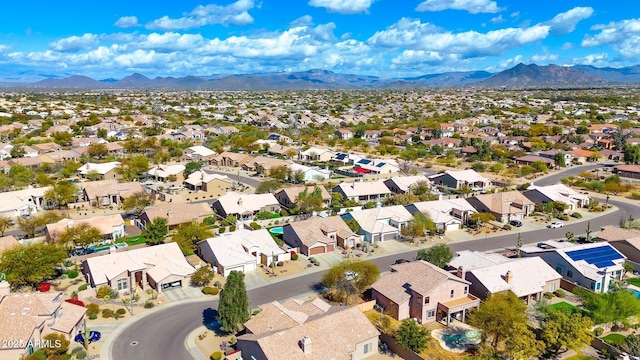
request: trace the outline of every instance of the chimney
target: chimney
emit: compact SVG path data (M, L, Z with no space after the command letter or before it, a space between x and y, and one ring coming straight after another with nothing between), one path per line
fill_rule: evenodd
M511 271L509 269L505 275L505 280L507 283L511 283L513 279L513 275Z
M308 335L304 335L301 341L301 347L303 351L304 354L310 354L312 349L311 344L311 340L309 336Z
M456 276L464 280L465 279L465 275L466 273L462 266L461 266L457 268Z

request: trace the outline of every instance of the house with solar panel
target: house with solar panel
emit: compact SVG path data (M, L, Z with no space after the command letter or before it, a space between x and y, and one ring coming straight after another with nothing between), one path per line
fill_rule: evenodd
M612 279L621 280L624 273L623 265L626 259L624 255L608 243L597 242L599 243L576 244L549 240L533 246L521 247L520 252L523 257L540 257L563 277L564 281L583 287L597 293L605 293L609 290Z

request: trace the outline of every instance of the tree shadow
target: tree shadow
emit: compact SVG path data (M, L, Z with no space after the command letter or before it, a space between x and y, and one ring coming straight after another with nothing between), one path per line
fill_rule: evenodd
M208 329L214 331L218 335L225 333L220 329L220 324L217 319L218 315L218 311L211 308L206 308L208 309L203 310L203 325Z

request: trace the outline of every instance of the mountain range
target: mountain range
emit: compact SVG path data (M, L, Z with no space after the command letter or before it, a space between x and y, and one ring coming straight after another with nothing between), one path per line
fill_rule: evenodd
M293 90L316 89L375 89L472 86L483 87L523 88L559 88L604 86L620 84L640 83L640 65L621 68L601 68L585 65L578 65L570 67L554 65L539 66L534 64L521 64L497 73L482 71L452 72L401 78L386 78L373 76L349 74L341 74L326 70L314 69L308 71L249 74L220 74L205 76L163 77L149 78L141 74L133 74L120 79L112 79L96 80L85 76L77 75L59 79L51 78L35 82L3 83L3 87L33 89L97 89L216 90Z

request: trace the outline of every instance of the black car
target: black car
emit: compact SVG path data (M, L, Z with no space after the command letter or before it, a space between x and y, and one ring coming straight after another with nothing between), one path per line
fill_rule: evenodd
M522 225L522 221L515 219L509 222L510 225L516 227L521 227Z
M397 259L394 264L396 265L399 264L406 263L410 262L410 260L404 259Z

